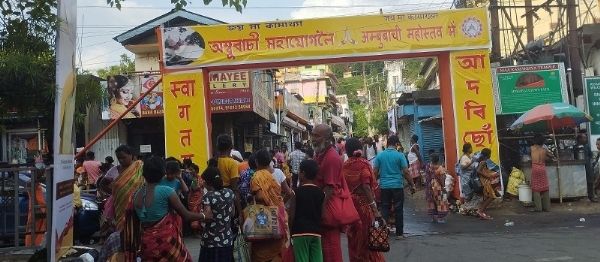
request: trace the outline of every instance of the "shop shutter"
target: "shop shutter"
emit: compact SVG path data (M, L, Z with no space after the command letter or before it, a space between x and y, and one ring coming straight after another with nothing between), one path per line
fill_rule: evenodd
M432 149L436 151L435 152L439 154L439 149L444 146L443 135L443 130L442 126L437 123L432 123L436 121L429 122L424 122L420 123L422 130L422 137L420 137L420 141L422 138L422 142L423 148L421 152L425 162L428 163L430 162L429 154L428 156L427 152Z

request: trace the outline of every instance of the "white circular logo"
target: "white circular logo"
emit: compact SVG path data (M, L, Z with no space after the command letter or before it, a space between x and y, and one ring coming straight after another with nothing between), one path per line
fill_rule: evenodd
M483 26L482 22L478 19L474 17L467 17L462 23L461 27L464 34L466 36L470 38L476 38L480 36L482 34L483 30Z

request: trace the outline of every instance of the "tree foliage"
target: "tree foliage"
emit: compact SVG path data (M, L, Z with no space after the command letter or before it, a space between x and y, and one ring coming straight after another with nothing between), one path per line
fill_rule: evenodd
M369 125L375 134L383 134L387 133L387 115L386 100L387 96L386 87L386 79L383 77L375 77L375 75L383 69L383 62L374 62L365 64L365 71L369 68L369 72L374 74L370 76L367 81L367 96L370 92L371 100L363 96L359 98L358 92L364 93L364 81L362 76L357 76L346 78L339 78L339 86L335 93L339 95L347 95L349 104L354 114L354 122L353 124L354 136L359 137L363 137L368 135ZM370 126L367 117L369 112L371 116ZM340 65L335 65L332 70L338 70ZM356 63L362 69L362 63Z
M51 132L54 122L54 100L56 92L55 76L56 72L56 63L54 47L57 27L59 22L56 12L56 0L5 0L0 2L0 52L0 126L4 125L11 119L39 119L42 126ZM84 108L98 102L102 96L102 90L98 83L89 80L83 81L79 76L76 94L76 108ZM81 124L85 118L84 113L78 111L74 117L76 126Z
M227 6L235 8L237 12L243 13L242 12L243 8L245 8L247 4L247 0L221 0L223 7ZM175 9L182 9L192 2L188 0L171 0L171 3L174 4ZM107 5L108 3L111 7L113 6L120 10L121 8L121 3L125 1L126 0L107 0ZM205 5L209 5L212 1L213 0L203 0L203 1Z
M130 58L127 54L121 54L119 64L106 67L106 68L99 69L95 72L99 77L103 79L107 79L107 76L124 74L130 72L135 71L135 61Z

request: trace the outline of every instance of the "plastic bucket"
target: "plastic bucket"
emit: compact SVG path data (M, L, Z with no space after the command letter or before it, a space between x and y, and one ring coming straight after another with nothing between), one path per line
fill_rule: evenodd
M524 202L532 202L532 190L530 186L525 184L522 184L518 186L518 193L519 201Z

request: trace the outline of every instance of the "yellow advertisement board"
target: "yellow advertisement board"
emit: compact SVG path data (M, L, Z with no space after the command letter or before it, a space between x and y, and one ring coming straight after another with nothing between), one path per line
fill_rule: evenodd
M206 102L204 91L204 85L202 71L197 70L181 73L165 74L163 79L164 93L164 111L166 155L175 157L181 160L188 157L202 169L206 168L206 164L209 157L209 137L207 121Z
M499 164L499 149L494 101L489 54L487 49L475 50L457 51L450 53L451 67L452 71L455 118L457 141L457 148L461 149L464 143L471 143L474 152L480 151L484 148L489 148L492 152L491 159L497 164Z
M203 26L169 27L159 30L160 43L166 69L190 68L211 66L291 61L356 56L477 49L490 48L490 34L487 9L483 8L475 9L458 9L412 13L371 15L295 20Z

